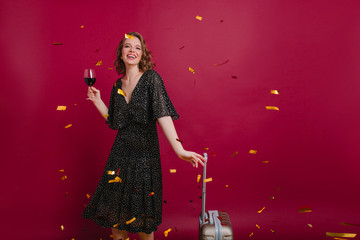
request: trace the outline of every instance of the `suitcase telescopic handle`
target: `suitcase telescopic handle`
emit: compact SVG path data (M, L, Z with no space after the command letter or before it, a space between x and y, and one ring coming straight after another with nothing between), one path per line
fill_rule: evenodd
M208 156L207 153L204 153L203 155L206 161L205 161L203 169L203 180L202 178L203 183L202 192L202 208L201 217L204 223L205 221L205 206L206 190L206 182L204 181L206 178L206 169L208 160Z

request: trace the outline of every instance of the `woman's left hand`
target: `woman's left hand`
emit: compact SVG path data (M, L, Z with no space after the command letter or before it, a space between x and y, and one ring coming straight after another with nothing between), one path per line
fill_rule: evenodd
M183 150L178 154L179 158L188 162L192 164L194 168L195 167L198 168L198 165L201 164L203 166L205 166L204 163L206 161L204 157L201 155L197 153L189 151Z

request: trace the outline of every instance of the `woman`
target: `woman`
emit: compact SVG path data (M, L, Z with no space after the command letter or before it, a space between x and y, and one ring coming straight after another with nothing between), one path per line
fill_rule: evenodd
M109 110L100 98L100 91L94 87L88 87L88 100L92 101L100 113L105 119L110 128L118 131L117 135L98 186L90 202L82 214L83 218L90 218L103 227L111 227L114 239L127 239L128 232L137 233L141 240L154 239L153 233L161 223L162 211L162 181L159 146L156 124L158 122L172 147L179 158L191 163L195 168L200 164L204 166L205 159L199 154L184 150L176 131L172 120L179 117L168 96L160 75L154 71L150 53L147 49L144 40L140 34L136 32L125 34L125 38L121 41L117 50L117 57L115 64L118 74L124 75L113 86L110 99Z

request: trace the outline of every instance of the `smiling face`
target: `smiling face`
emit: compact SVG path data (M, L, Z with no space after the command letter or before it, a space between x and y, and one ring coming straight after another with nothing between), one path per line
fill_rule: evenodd
M142 55L142 48L140 40L136 37L131 38L127 38L124 43L122 50L122 53L121 58L124 62L126 66L134 65L138 65L141 59Z

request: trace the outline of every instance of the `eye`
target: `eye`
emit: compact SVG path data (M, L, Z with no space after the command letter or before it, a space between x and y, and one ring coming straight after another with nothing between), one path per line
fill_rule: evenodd
M129 45L125 45L124 48L129 48L130 46Z
M142 48L138 47L135 49L142 50L140 49Z

